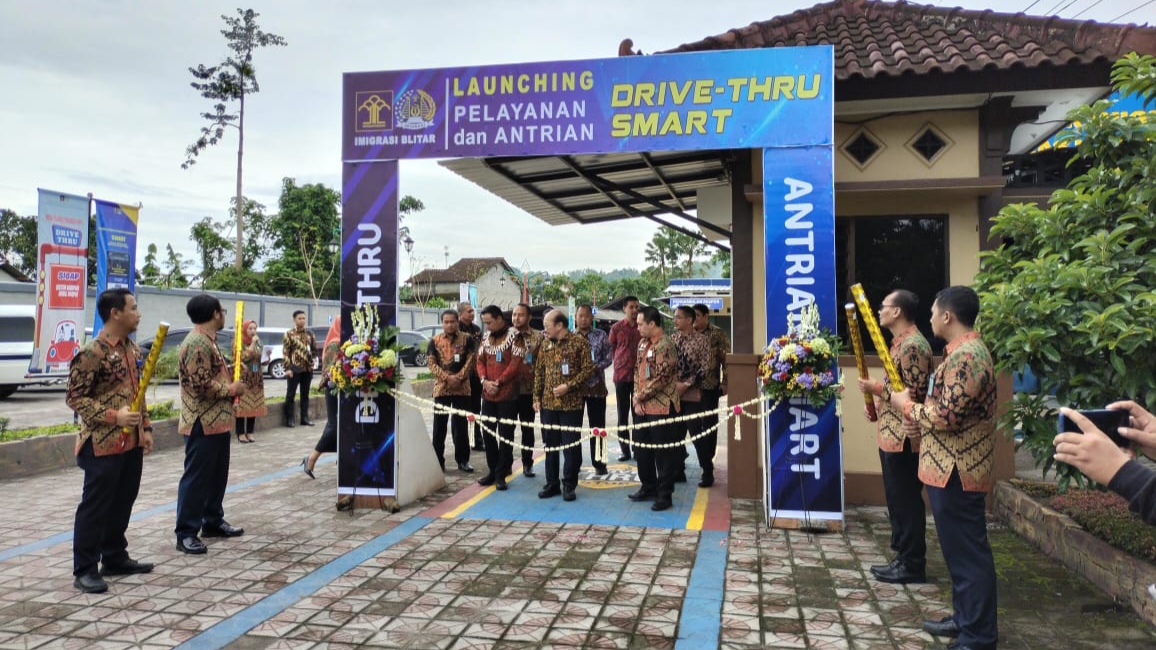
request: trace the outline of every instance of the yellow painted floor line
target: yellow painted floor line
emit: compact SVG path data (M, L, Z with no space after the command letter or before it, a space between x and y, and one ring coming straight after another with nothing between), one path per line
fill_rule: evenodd
M702 530L707 506L709 499L710 489L696 489L696 494L694 504L687 522L687 530Z

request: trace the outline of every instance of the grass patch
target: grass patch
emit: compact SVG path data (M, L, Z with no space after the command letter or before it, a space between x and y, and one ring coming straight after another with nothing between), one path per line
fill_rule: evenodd
M431 380L435 379L435 375L431 372L427 371L419 372L413 381Z
M10 430L6 429L0 433L0 442L5 442L37 437L54 435L68 433L74 433L80 430L79 424L65 423L54 425Z

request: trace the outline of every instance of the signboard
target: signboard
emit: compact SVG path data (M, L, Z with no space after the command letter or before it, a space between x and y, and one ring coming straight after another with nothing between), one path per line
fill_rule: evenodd
M96 295L110 288L124 287L132 291L135 287L135 265L138 217L139 209L135 206L96 200L95 204L96 222ZM104 323L97 312L94 318L93 335L98 334Z
M87 282L87 257L89 214L89 199L86 197L39 189L37 297L36 328L33 353L28 372L29 377L66 376L70 362L79 351L84 332L84 317Z
M679 297L673 295L670 299L670 308L674 309L681 306L693 306L697 304L705 305L709 309L713 311L722 311L724 304L724 299L720 297L690 296Z
M1140 116L1145 120L1151 119L1156 111L1145 106L1145 97L1134 95L1122 95L1119 91L1115 91L1105 99L1114 102L1109 111L1108 115L1127 115ZM1039 145L1032 153L1036 153L1057 148L1065 148L1078 145L1080 141L1060 143L1061 133L1070 129L1079 130L1081 125L1077 122L1068 125Z

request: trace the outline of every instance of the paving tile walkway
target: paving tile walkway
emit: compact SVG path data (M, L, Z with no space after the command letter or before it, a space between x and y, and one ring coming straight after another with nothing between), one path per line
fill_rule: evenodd
M515 476L507 493L475 485L474 476L450 471L449 487L394 514L373 510L335 511L335 467L330 456L317 466L317 480L308 479L297 465L321 430L301 427L258 432L256 445L234 445L226 518L247 530L242 538L210 541L207 556L185 556L175 550L172 529L182 452L163 452L149 458L129 537L133 557L159 563L153 574L112 578L107 595L81 595L71 585L70 534L82 476L75 468L0 484L0 648L421 648L468 649L513 648L943 648L943 644L920 631L919 621L949 612L949 585L938 546L929 544L929 584L899 587L871 581L866 567L887 560L888 525L882 508L851 508L844 533L819 535L764 529L758 502L725 499L725 486L696 490L697 468L688 467L689 483L678 487L675 509L657 514L624 498L635 485L630 463L613 463L608 481L585 474L575 503L536 499L543 480ZM991 527L1000 575L1001 648L1156 648L1154 630L999 526Z

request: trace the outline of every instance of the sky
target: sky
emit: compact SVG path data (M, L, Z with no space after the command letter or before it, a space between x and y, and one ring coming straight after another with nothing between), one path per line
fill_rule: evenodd
M191 170L181 170L185 149L198 135L209 103L190 87L189 66L216 64L226 55L221 14L234 15L238 5L258 11L260 28L286 38L288 47L260 49L254 58L261 92L247 99L244 170L245 194L275 212L283 176L340 189L341 82L343 72L426 68L613 57L623 37L648 54L811 6L814 2L737 0L441 0L415 2L282 0L244 5L213 0L0 0L0 207L35 215L38 187L142 206L139 249L169 243L187 259L197 259L188 228L206 215L223 222L235 188L236 136L231 131L223 142L203 152ZM444 267L447 245L450 264L461 257L505 257L510 264L532 272L645 267L643 251L657 226L644 218L597 225L550 226L430 161L404 161L401 166L401 192L422 199L427 209L408 222L414 242L412 270ZM1010 6L975 0L939 0L942 5L1060 16L1108 22L1130 11L1120 22L1156 23L1156 0L1014 0Z

